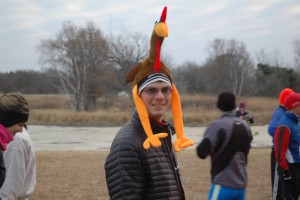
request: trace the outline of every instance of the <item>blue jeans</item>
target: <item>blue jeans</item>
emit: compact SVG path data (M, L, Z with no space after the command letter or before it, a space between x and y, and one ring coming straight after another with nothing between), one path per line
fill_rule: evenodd
M212 184L212 185L210 189L208 200L245 200L246 189L245 188L239 189L234 189L226 187L216 184Z

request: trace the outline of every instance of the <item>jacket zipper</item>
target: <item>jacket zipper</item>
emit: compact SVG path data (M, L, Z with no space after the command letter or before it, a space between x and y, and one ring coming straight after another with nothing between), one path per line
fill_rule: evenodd
M172 169L175 176L177 187L179 191L180 199L184 200L186 198L183 198L182 190L183 188L179 185L183 183L181 183L179 171L181 169L179 168L177 160L175 159L175 155L173 155L170 151L171 148L172 150L172 145L170 149L168 142L164 139L163 140L164 145L162 145L162 147L167 149L168 157L171 159ZM169 136L172 142L171 134L172 136L172 131L169 126L167 126L169 134L170 134Z

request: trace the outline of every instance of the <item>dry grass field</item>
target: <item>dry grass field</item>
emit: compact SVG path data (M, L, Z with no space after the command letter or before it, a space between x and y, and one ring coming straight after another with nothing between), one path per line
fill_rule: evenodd
M133 111L133 105L131 99L125 96L113 98L114 103L108 106L105 109L101 106L104 105L104 99L98 98L96 104L97 108L94 110L86 112L77 112L73 111L68 108L68 102L66 97L62 95L24 95L29 103L31 112L30 115L29 124L34 125L50 125L73 126L120 126L129 120ZM220 113L216 108L216 103L217 95L207 95L199 94L197 95L181 95L181 100L184 122L186 126L206 126L211 121L219 117ZM255 120L254 125L264 125L268 123L274 110L278 105L278 100L275 98L251 97L244 97L237 100L237 104L241 100L245 100L247 104L247 108L254 117ZM170 111L166 116L166 120L172 122Z
M74 151L70 152L37 152L37 187L30 200L105 200L109 199L105 180L104 164L108 151ZM197 157L195 151L187 150L178 154L178 159L182 167L182 178L185 190L187 200L203 200L207 199L207 195L210 185L210 159L201 160ZM247 200L264 200L271 199L269 160L270 148L252 148L250 152L248 164L249 184L247 188Z

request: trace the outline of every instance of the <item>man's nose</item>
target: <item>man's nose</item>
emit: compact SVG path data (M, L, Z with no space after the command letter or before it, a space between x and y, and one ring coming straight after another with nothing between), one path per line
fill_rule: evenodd
M161 91L163 90L158 90L156 95L155 96L156 98L159 97L163 98L164 96L163 92Z

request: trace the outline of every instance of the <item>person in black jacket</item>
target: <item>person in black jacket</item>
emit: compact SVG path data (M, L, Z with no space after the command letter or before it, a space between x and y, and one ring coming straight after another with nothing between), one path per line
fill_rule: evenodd
M217 102L217 107L223 112L219 119L213 120L205 131L204 135L196 150L197 154L201 159L206 159L209 155L211 158L211 186L208 199L221 200L225 199L236 200L246 199L246 187L248 183L247 168L247 158L251 147L252 135L249 125L243 120L237 117L234 111L235 105L235 95L229 92L224 92L219 94Z
M194 142L184 136L183 131L183 126L179 95L173 82L171 74L169 70L159 59L160 56L158 51L163 40L167 35L167 27L165 22L166 16L166 8L165 6L160 21L155 26L151 39L149 56L130 71L126 77L126 83L133 82L133 98L136 108L131 120L122 127L117 134L112 143L110 151L105 163L105 169L107 186L109 193L110 199L114 200L121 199L127 199L160 200L165 199L184 200L185 196L179 173L180 167L176 159L175 151L179 152L183 148L193 145ZM171 106L174 122L174 127L163 119L164 115ZM173 145L171 136L176 134L177 137Z
M0 188L1 188L5 179L6 173L3 157L3 151L5 151L8 143L12 141L15 134L22 131L25 124L28 120L29 114L29 108L28 103L25 98L19 95L13 94L4 94L0 96Z

